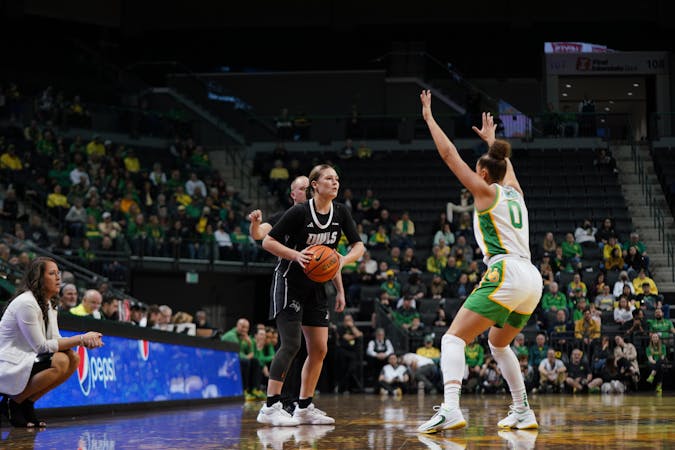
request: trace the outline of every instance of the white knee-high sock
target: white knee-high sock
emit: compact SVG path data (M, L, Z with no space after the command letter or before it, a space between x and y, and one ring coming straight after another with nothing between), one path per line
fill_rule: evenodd
M510 347L494 347L490 341L489 346L492 354L498 365L502 373L503 378L507 381L513 400L513 404L516 408L523 409L529 408L526 391L523 378L518 360L515 354Z
M464 349L466 344L464 340L454 335L447 334L443 336L441 343L441 359L440 364L443 377L444 389L444 404L449 407L459 407L459 398L461 391L461 385L465 369L465 356Z

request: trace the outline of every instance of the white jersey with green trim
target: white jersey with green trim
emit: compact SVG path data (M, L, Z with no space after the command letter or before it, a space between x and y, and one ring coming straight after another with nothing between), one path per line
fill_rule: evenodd
M493 203L489 208L482 211L474 210L474 232L476 241L483 253L486 265L490 258L502 254L516 255L531 260L531 255L529 245L529 229L528 212L522 195L512 187L493 184L496 190L496 197Z

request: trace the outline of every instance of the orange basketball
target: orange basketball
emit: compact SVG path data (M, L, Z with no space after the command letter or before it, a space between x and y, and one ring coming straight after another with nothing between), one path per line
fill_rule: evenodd
M324 245L313 245L307 249L313 252L310 262L305 265L304 271L308 278L309 278L313 281L322 283L331 280L336 274L339 268L339 254L333 249Z

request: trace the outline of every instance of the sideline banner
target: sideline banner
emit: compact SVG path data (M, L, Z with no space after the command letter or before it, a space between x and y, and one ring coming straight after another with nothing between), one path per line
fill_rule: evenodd
M238 354L234 352L111 336L105 336L103 348L89 350L83 347L73 348L80 355L80 364L76 372L63 384L43 397L38 404L39 408L51 408L195 399L243 396ZM67 337L77 334L70 331L61 330L62 336Z

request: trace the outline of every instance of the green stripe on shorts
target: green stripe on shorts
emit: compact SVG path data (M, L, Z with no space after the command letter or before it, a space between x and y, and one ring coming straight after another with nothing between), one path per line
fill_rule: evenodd
M511 311L491 298L494 293L498 291L504 279L505 260L502 260L489 267L480 284L468 297L463 306L468 309L484 317L494 321L496 326L501 328L506 323L515 328L522 328L527 322L530 316Z

